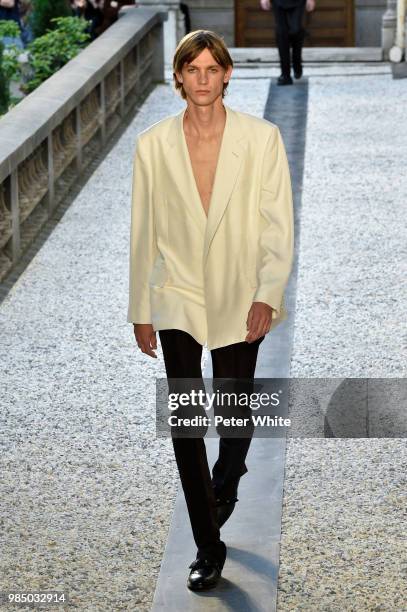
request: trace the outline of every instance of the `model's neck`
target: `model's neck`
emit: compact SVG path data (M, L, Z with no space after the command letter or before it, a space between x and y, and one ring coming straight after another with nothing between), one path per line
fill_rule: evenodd
M224 128L227 114L225 107L222 102L218 105L204 106L200 106L193 104L188 104L187 108L184 115L184 127L186 132L190 135L200 139L206 139L222 132Z

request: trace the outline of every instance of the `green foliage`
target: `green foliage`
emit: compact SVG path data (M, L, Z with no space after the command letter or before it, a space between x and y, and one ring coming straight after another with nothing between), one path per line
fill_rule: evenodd
M28 59L32 78L26 83L21 88L24 93L29 93L35 89L43 82L79 53L86 44L90 38L90 34L84 31L88 26L88 22L83 18L73 17L59 17L51 20L55 23L56 29L51 30L42 36L35 39L26 47L29 52Z
M14 44L8 44L6 46L0 41L0 116L6 113L16 102L15 98L10 95L10 81L14 80L18 81L20 77L20 66L18 59L21 49ZM0 20L0 38L7 36L17 38L20 36L20 29L17 23L13 20Z
M6 50L3 54L2 60L2 64L3 74L8 81L18 81L21 77L20 62L19 64L18 58L21 52L21 48L20 48L15 45L8 45Z
M25 71L28 76L24 76L22 66L18 60L21 50L17 45L8 44L6 50L0 40L0 116L5 113L21 99L10 97L9 85L12 80L18 81L25 80L20 86L20 90L25 94L29 94L44 81L57 71L71 59L76 56L89 41L91 37L89 33L85 31L89 24L84 18L70 16L53 18L51 21L53 28L43 35L35 39L27 46L28 56L28 65ZM19 36L20 31L17 22L0 19L0 36Z
M2 64L2 78L4 78L8 81L13 80L18 80L20 77L20 66L18 61L18 57L21 52L21 48L14 44L7 44L6 48L3 43ZM4 36L16 37L17 39L20 35L20 30L18 24L12 20L0 20L0 39Z
M16 21L10 19L8 20L0 20L0 38L7 36L18 38L20 37L20 29Z
M3 69L3 57L4 45L0 40L0 115L5 114L8 110L10 101L9 86L9 82L5 73Z
M61 17L67 17L72 16L72 11L69 0L33 0L33 10L30 17L30 24L35 37L39 37L45 34L49 30L54 28L54 18Z

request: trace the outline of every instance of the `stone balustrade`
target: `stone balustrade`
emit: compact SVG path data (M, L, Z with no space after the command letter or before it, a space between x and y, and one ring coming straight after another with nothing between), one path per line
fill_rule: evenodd
M55 74L47 80L0 119L0 282L21 257L46 221L50 218L73 184L105 145L110 137L128 114L145 96L154 84L164 80L164 51L163 22L168 19L165 11L135 7L127 7L120 12L118 21Z

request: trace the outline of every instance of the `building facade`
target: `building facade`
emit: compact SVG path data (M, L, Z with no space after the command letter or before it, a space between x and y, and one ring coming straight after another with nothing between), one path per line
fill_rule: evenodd
M177 43L186 32L202 28L213 30L221 35L230 48L268 48L276 46L274 34L274 21L272 11L261 11L259 0L188 0L184 2L169 0L140 0L137 6L149 6L160 7L169 12L169 17L165 25L165 55L167 66ZM306 36L303 47L363 48L371 47L383 50L383 59L388 59L388 51L394 43L396 27L397 0L316 0L316 10L310 13L305 13L305 22Z

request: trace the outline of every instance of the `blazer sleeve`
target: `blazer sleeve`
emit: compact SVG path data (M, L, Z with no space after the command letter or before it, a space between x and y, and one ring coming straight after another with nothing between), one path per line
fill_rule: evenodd
M286 152L279 128L275 125L266 145L262 168L261 181L261 189L259 209L260 216L259 237L257 264L257 289L252 300L269 304L276 312L272 312L272 319L279 318L283 303L284 291L290 275L293 259L294 230L293 225L293 203L290 173Z
M127 321L134 323L152 323L150 302L149 279L158 251L156 239L153 210L152 182L146 157L143 151L143 145L139 136L136 145L133 163L132 194L131 203L130 244L129 279L129 297Z

